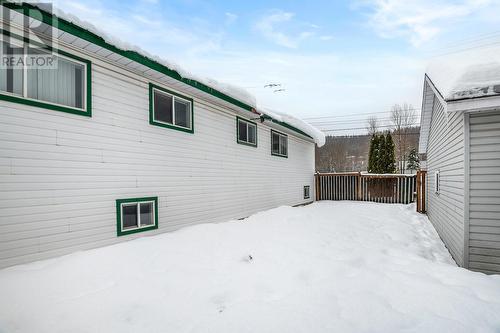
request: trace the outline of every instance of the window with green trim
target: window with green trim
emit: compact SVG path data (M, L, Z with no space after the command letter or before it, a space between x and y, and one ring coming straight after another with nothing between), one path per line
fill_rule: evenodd
M175 129L193 133L193 101L191 98L181 95L160 87L150 84L150 123L154 125Z
M90 62L61 51L51 52L47 49L30 47L30 43L25 43L13 40L9 43L3 41L0 45L2 59L24 59L29 64L28 56L32 59L45 59L50 66L40 67L34 66L30 67L17 64L16 66L1 66L0 71L0 99L60 111L90 116L90 81Z
M275 156L286 157L288 157L288 136L285 134L272 130L271 131L271 154Z
M237 118L237 143L252 146L257 147L257 124L248 120L238 117Z
M120 199L116 200L117 228L117 235L121 236L133 233L156 229L158 228L158 216L157 197L145 197L147 198L142 198Z

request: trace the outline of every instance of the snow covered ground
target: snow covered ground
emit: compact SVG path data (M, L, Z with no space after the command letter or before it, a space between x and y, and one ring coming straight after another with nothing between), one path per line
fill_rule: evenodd
M414 206L350 202L321 202L304 207L283 207L260 213L242 221L200 225L163 235L144 238L104 248L77 253L59 258L0 270L0 332L295 332L500 332L500 276L489 276L456 267L442 243L426 218L413 212Z

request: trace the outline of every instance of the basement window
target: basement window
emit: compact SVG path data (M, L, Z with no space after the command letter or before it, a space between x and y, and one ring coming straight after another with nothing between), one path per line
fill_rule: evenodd
M133 233L156 229L158 228L157 197L149 197L145 198L121 199L116 200L117 220L117 236L121 236Z
M440 172L439 170L435 172L435 193L438 194L440 193Z
M271 154L275 156L284 157L288 157L288 136L285 134L272 130L271 131Z
M256 123L237 117L237 143L252 146L257 148L257 127Z
M310 199L310 186L306 185L308 186L304 186L303 191L304 195L304 199Z
M150 84L150 124L154 125L178 130L193 133L193 101L191 98L181 95L160 87Z
M33 48L28 44L15 41L13 43L1 42L0 46L2 59L12 59L11 64L0 67L0 99L47 109L91 116L91 96L90 61L72 55L62 51L55 50L51 52L38 48Z

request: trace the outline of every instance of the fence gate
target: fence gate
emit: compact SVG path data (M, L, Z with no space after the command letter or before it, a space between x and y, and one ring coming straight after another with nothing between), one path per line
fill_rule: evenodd
M317 173L315 177L316 185L316 200L347 200L370 201L384 203L400 203L407 204L417 201L417 210L421 212L425 212L425 175L420 172L416 175L376 174L363 174L355 172L353 173Z

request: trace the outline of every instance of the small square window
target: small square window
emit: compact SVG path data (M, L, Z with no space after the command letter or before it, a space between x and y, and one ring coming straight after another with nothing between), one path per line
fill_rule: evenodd
M272 155L283 157L288 157L288 136L285 134L277 132L273 130L271 130L271 151Z
M237 117L237 141L238 143L256 147L257 145L257 125L250 121Z
M305 188L303 189L304 193L304 199L310 199L310 186L308 185L303 187Z
M117 235L120 236L132 233L155 229L158 227L157 205L157 197L147 197L149 198L129 199L120 199L116 201L117 215Z
M187 132L193 133L193 100L162 88L160 88L150 84L150 123L153 125L175 129Z

